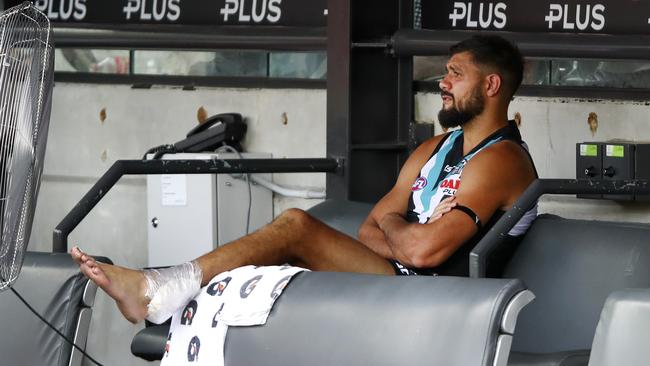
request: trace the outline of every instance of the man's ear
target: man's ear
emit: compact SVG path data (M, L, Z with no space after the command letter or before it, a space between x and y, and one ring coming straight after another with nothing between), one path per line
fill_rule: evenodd
M486 92L487 96L492 97L496 96L501 90L502 84L502 80L500 75L496 74L488 74L486 77L486 81L487 87Z

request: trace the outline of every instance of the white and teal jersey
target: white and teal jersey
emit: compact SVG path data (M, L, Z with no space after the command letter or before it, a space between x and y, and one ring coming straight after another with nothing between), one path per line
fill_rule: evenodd
M455 195L461 184L463 170L469 161L487 147L498 142L508 140L518 143L527 151L516 126L511 120L507 126L497 131L480 143L471 151L467 155L463 155L463 130L454 131L446 135L438 145L430 158L422 168L413 185L406 218L410 222L426 223L437 206L443 199ZM467 276L469 272L469 263L468 259L470 251L503 214L503 210L497 210L477 233L460 247L443 263L435 268L407 268L398 262L393 261L397 274L414 274L427 275L436 274L456 276ZM514 228L510 230L504 241L510 243L502 246L502 252L494 254L487 260L491 263L488 267L501 268L516 246L522 235L528 228L536 216L537 212L536 206L524 215Z
M523 145L518 129L512 122L507 126L497 131L481 142L471 151L467 155L463 155L463 130L458 130L447 134L435 149L431 157L422 168L419 176L412 185L407 216L408 221L413 222L426 223L439 203L444 199L455 195L457 190L460 186L464 167L474 156L493 144L505 140L510 140Z

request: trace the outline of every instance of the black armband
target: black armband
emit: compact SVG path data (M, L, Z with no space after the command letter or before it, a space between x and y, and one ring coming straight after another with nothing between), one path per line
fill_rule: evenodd
M480 219L478 215L472 210L469 207L461 205L456 205L451 209L455 209L465 213L466 214L474 221L479 231L482 229L482 224Z

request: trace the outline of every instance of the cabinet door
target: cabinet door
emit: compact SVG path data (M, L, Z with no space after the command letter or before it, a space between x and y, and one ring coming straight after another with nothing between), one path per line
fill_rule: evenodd
M214 175L151 175L147 177L148 227L148 238L149 266L169 266L192 260L216 247L217 240L216 231L216 198L215 185L216 179Z

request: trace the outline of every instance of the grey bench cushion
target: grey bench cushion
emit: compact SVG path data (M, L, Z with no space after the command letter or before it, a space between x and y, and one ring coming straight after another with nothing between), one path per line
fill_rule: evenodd
M226 341L226 365L311 365L438 365L455 366L504 364L509 350L510 335L520 307L512 306L507 322L503 322L504 313L513 298L523 294L524 287L520 280L472 279L452 277L397 277L364 275L345 273L308 272L298 275L289 285L274 307L265 326L230 328ZM144 328L132 342L132 352L137 356L149 359L161 359L164 348L167 326ZM499 354L497 344L503 346ZM518 306L524 306L530 297Z
M531 228L505 271L504 277L522 279L538 298L522 312L514 339L513 351L541 353L551 353L572 350L582 350L590 348L601 310L607 296L614 290L630 287L650 287L650 225L562 219L551 216L540 216Z
M225 347L226 365L311 365L444 365L448 366L493 365L503 312L511 299L525 288L519 280L470 279L449 277L419 277L415 278L378 276L343 273L302 273L292 281L278 300L265 326L230 328Z
M22 270L14 287L25 299L32 306L61 332L73 340L77 336L77 343L84 347L90 318L96 288L80 273L77 266L66 253L49 253L27 252ZM44 365L67 366L71 364L81 364L81 355L66 342L27 309L10 290L0 293L0 330L0 354L5 364L18 365Z
M613 293L609 296L603 309L594 339L589 366L609 366L613 365L638 366L650 364L650 289L630 289Z

